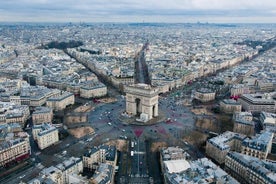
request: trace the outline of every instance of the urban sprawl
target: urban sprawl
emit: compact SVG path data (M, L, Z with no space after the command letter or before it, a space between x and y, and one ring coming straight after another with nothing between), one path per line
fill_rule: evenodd
M41 184L93 183L97 184L120 183L164 183L168 184L187 183L221 183L226 184L245 183L272 184L276 182L276 26L268 24L166 24L157 23L101 24L70 23L65 24L31 24L0 24L0 183Z

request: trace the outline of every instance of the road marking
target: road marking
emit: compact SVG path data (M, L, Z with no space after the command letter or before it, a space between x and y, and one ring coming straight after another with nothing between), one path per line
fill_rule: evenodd
M134 151L134 154L145 154L145 152L140 152Z

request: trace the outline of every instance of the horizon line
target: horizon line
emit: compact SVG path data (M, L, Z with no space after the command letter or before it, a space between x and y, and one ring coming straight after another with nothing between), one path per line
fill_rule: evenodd
M118 22L106 21L93 21L95 22L87 21L0 21L0 24L8 24L6 23L13 24L198 24L202 25L215 24L222 24L229 25L234 24L238 25L243 24L276 24L276 22L264 22L266 23L260 22L218 22L203 22L199 21L195 22L147 22L141 21L143 22L133 21Z

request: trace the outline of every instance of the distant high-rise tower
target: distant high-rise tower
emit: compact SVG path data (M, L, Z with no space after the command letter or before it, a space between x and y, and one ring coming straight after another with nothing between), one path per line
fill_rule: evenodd
M134 83L137 84L139 83L151 85L151 80L150 78L147 63L146 65L145 53L148 48L148 42L146 42L143 46L141 50L137 53L134 59L135 60L134 75Z

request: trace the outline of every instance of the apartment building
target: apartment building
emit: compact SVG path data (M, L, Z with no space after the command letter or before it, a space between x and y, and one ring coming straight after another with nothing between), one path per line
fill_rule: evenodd
M275 113L275 101L271 96L270 94L244 94L237 100L242 104L242 108L246 111L253 112L259 112L263 111L268 112Z
M31 147L30 149L29 135L25 132L23 132L19 124L15 123L12 123L8 124L0 125L0 166L3 167L7 166L12 163L17 162L19 162L29 157L30 155Z
M99 84L95 86L82 86L80 89L80 96L84 98L90 98L101 97L107 95L107 87L103 84Z
M102 145L98 147L94 147L87 152L87 153L83 155L83 165L84 169L89 171L94 170L96 170L96 172L93 176L92 181L96 183L113 183L115 174L115 168L117 161L117 153L116 148L117 147L113 146ZM104 175L101 172L107 173Z
M49 166L51 167L45 168L41 171L41 175L45 178L46 178L52 182L52 183L59 184L64 184L65 182L64 177L62 171L54 166ZM33 184L37 183L35 182L33 182ZM42 182L42 183L46 183L44 182L46 181ZM38 179L37 181L39 181Z
M83 155L83 166L88 170L96 169L98 165L98 163L108 163L109 165L113 165L115 168L115 166L117 159L116 149L114 146L110 146L102 145L100 146L91 148L88 152Z
M36 139L39 148L42 150L58 142L59 141L58 130L58 129L53 126L52 125L47 123L44 123L40 125L34 125L32 131L33 137L35 141Z
M233 132L240 133L238 134L243 134L247 136L251 136L255 135L255 123L252 121L247 121L243 119L238 119L234 120L234 125Z
M28 181L28 184L52 183L59 184L65 184L74 183L83 184L87 184L89 183L88 179L84 178L79 174L82 173L83 169L82 158L71 157L56 166L51 166L47 168L44 168L37 177L32 179L33 180Z
M12 103L8 102L0 102L0 124L9 123L21 123L19 124L23 127L30 115L29 107L25 105L16 105Z
M206 154L220 164L223 164L225 160L225 158L228 152L233 150L239 152L241 151L242 147L242 141L247 137L244 135L228 131L227 131L222 134L216 137L207 140L206 147Z
M211 101L215 99L215 92L214 92L210 89L204 88L203 88L196 90L196 91L194 95L194 98L202 102L207 102Z
M232 99L225 99L221 101L220 104L220 111L228 114L232 114L236 112L241 112L242 107L240 103Z
M10 96L10 102L20 105L26 105L31 107L35 107L44 105L45 104L47 99L52 96L57 95L58 91L59 90L53 89L49 89L43 86L27 86L21 88L20 93L19 95Z
M276 114L274 113L261 112L260 115L260 117L259 118L261 123L263 127L263 129L268 130L272 132L276 133Z
M234 121L239 120L252 121L253 120L253 116L251 112L237 112L233 114L233 119Z
M113 181L113 175L114 177L113 173L114 167L111 166L111 165L104 163L100 163L99 167L97 168L92 177L90 180L92 184L111 184L115 183Z
M269 153L271 152L273 136L273 133L266 131L262 133L257 135L251 139L247 138L244 141L243 139L241 153L251 156L256 157L262 159L266 159L268 154Z
M54 110L59 111L57 110L62 110L66 108L66 106L71 105L73 105L75 102L75 98L73 94L68 92L62 91L57 95L53 96L54 97L48 98L48 100L46 102L46 106L47 106L53 109Z
M53 110L51 108L47 107L40 106L42 107L36 107L34 112L32 114L32 121L34 125L45 123L51 123L53 119Z
M170 147L168 148L163 148L160 153L160 160L161 164L162 174L164 178L164 183L167 184L187 183L191 184L204 183L213 183L234 184L238 184L238 182L224 171L216 165L211 161L206 158L202 158L197 160L192 161L187 158L188 154L182 149L177 147Z
M252 183L261 184L272 184L276 183L276 163L269 162L261 159L250 156L235 152L229 152L226 157L225 162L225 170L229 173L241 183L248 184L254 184Z
M63 177L64 184L65 183L72 183L71 175L74 174L79 174L83 172L83 163L81 158L71 157L70 158L55 166L57 168L62 171Z
M241 95L250 93L249 87L244 84L235 84L237 85L233 85L230 90L231 97L232 96L241 96Z

